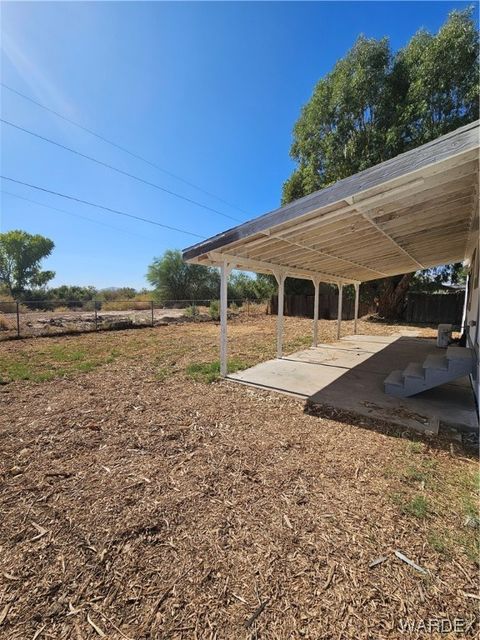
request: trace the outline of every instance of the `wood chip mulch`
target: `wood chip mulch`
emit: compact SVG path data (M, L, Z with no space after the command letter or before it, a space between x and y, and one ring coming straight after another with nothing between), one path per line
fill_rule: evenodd
M459 551L451 557L436 553L427 543L427 524L400 514L388 496L392 481L384 470L405 455L407 440L381 424L373 429L304 413L304 404L294 399L224 382L207 385L178 375L161 382L154 378L148 361L114 362L84 375L37 384L18 382L3 386L0 401L1 464L0 543L0 637L19 640L52 638L175 639L400 638L399 621L450 617L474 620L478 609L478 567ZM430 451L444 467L474 464L438 447ZM395 555L398 550L423 570L419 571ZM417 632L406 637L446 637ZM168 327L171 332L189 329Z

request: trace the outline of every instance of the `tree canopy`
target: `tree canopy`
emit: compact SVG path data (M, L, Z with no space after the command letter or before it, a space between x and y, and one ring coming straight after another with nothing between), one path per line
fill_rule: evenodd
M387 38L377 40L360 36L352 48L315 87L311 98L303 108L293 130L293 141L290 153L297 166L283 185L281 202L285 204L434 139L478 118L479 103L478 33L471 8L461 11L453 11L436 35L421 29L404 47L393 54ZM412 273L383 280L379 285L380 313L385 317L398 317L410 283L416 278ZM441 277L453 280L461 276L461 265L457 263L436 271L433 279L437 281ZM423 282L432 279L431 273L417 275ZM295 285L287 279L288 290Z
M202 301L213 300L219 298L220 282L220 276L217 268L185 263L179 250L168 250L160 257L156 258L148 268L146 277L148 281L154 288L159 299L163 301ZM228 285L228 300L264 300L270 296L273 289L270 282L260 277L254 279L243 273L239 272L231 274Z
M54 242L50 239L37 234L33 235L21 230L13 230L0 234L0 281L6 288L9 294L14 297L19 296L28 288L45 286L56 274L52 271L41 271L41 261L50 255L54 247Z
M294 127L291 155L298 165L283 186L282 202L289 202L438 137L478 118L479 101L478 90L478 35L473 16L473 8L462 11L453 11L437 34L433 35L423 30L414 35L408 44L394 54L387 38L377 40L360 36L352 48L316 86L309 102L304 106Z

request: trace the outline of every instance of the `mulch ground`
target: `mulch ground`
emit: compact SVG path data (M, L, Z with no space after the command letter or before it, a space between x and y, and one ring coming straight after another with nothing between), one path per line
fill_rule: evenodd
M90 371L44 382L18 381L0 387L1 480L0 575L0 637L22 640L50 638L177 639L400 638L403 621L419 622L434 618L463 619L468 626L478 613L478 564L460 543L443 550L432 542L432 530L469 536L458 496L477 465L459 446L401 432L389 426L308 415L301 401L227 382L208 384L193 381L184 373L187 362L216 359L217 326L201 324L142 329L142 338L123 331L114 336L120 345L137 339L137 357L125 347L126 355ZM231 325L232 353L244 357L254 350L253 360L274 350L274 319L262 318ZM431 513L420 519L400 509L395 497L403 492L423 493L436 502ZM8 344L9 356L45 348L48 338ZM309 330L306 322L287 318L287 340L293 345ZM426 481L404 473L411 461L433 472ZM92 347L101 335L54 339ZM369 333L394 332L399 328L361 323ZM321 339L333 339L334 323L322 323ZM420 566L423 573L395 556L397 550ZM450 637L418 630L405 637ZM168 375L157 376L158 367L168 367ZM475 622L466 635L475 636ZM181 355L172 356L176 344Z

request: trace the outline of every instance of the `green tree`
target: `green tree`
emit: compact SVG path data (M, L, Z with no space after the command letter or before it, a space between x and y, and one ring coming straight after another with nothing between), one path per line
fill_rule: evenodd
M160 257L155 259L149 267L146 276L147 280L154 288L156 294L160 300L206 300L218 297L219 287L219 275L216 269L201 265L185 263L179 250L168 250Z
M0 282L4 284L11 296L16 297L22 294L29 287L44 287L56 274L52 271L42 271L40 267L42 260L50 255L54 247L54 242L48 238L37 234L33 235L21 230L13 230L0 234Z
M264 278L259 274L254 278L242 272L233 272L229 280L228 291L229 298L233 300L242 300L259 301L268 299L275 291L275 287L271 280Z
M379 163L477 119L479 111L478 34L473 17L473 8L462 11L453 11L437 34L433 35L423 30L417 33L404 48L393 55L387 39L377 40L360 36L353 47L316 86L309 102L304 106L294 128L291 155L298 165L283 186L282 203L285 204L348 176ZM383 280L380 290L380 312L388 318L401 312L408 289L414 278L414 273Z

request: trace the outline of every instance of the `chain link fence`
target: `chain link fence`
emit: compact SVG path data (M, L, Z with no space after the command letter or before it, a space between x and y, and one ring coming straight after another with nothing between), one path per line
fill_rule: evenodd
M12 339L39 336L49 336L74 333L160 326L173 322L196 322L219 321L219 301L214 299L202 300L165 300L161 302L151 300L80 300L48 300L0 301L0 341ZM229 303L229 314L233 316L246 317L265 313L268 301L241 299L231 299Z

